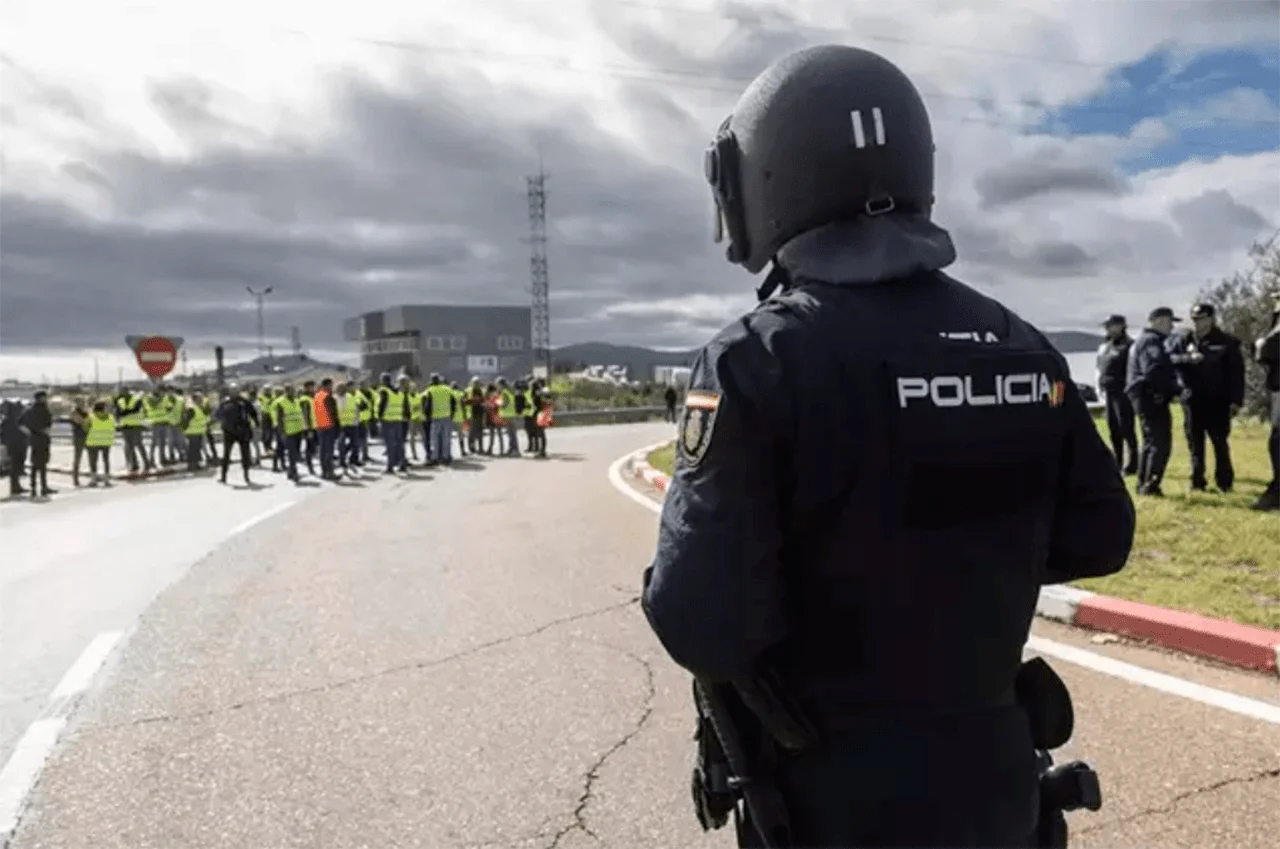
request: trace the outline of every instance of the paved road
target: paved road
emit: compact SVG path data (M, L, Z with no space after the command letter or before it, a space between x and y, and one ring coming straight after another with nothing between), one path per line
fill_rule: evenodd
M465 847L726 846L729 834L701 835L687 800L690 725L687 678L662 656L634 600L653 538L654 514L616 491L605 475L610 460L670 433L664 425L639 425L554 432L555 458L544 462L494 460L408 480L380 480L360 489L328 489L238 534L189 568L153 602L82 705L43 773L13 844L18 847ZM1058 655L1087 649L1071 663L1054 661L1074 691L1080 721L1070 753L1089 757L1101 770L1109 800L1102 813L1076 817L1077 847L1265 847L1280 829L1280 724L1240 713L1280 705L1277 681L1122 645L1099 645L1065 628L1037 625L1037 646ZM1141 669L1178 676L1193 698L1161 692L1133 679L1169 686ZM114 618L105 610L79 634L130 626L123 607ZM1229 693L1257 701L1230 703Z

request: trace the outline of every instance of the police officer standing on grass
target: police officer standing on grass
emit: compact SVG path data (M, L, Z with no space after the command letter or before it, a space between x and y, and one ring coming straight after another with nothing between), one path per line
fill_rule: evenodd
M1270 331L1255 342L1255 357L1264 370L1264 384L1269 396L1269 418L1271 426L1268 441L1268 451L1270 459L1272 478L1266 489L1252 506L1255 510L1272 511L1280 510L1280 291L1274 295Z
M1207 485L1205 450L1206 435L1213 447L1215 466L1215 483L1222 493L1230 492L1234 482L1234 471L1230 455L1229 436L1232 420L1242 407L1245 387L1244 361L1240 341L1217 327L1215 308L1211 304L1197 303L1191 309L1192 331L1171 336L1168 344L1171 355L1175 362L1184 414L1184 430L1191 462L1191 490L1204 491Z
M1041 585L1113 573L1123 566L1131 545L1135 516L1123 480L1062 360L1042 334L999 303L941 273L956 257L950 236L933 223L934 149L929 117L918 91L899 69L876 54L840 45L793 52L771 66L749 87L707 151L706 164L730 261L756 274L772 263L757 309L722 331L696 357L678 427L676 468L661 518L656 557L644 576L643 609L669 655L701 681L728 682L741 694L761 675L776 681L816 732L798 752L765 745L775 763L768 772L789 809L788 846L1025 846L1037 824L1037 779L1027 715L1015 704L1013 687ZM739 822L740 846L763 845L750 810Z
M1162 497L1161 483L1172 450L1172 428L1170 405L1179 391L1174 362L1167 348L1169 337L1175 323L1180 321L1169 307L1157 307L1148 315L1148 325L1141 333L1130 351L1125 390L1141 423L1142 446L1138 467L1137 493ZM1179 354L1180 358L1192 360L1195 354Z
M1125 475L1137 474L1137 445L1133 405L1125 393L1126 375L1130 349L1134 341L1127 335L1127 323L1124 316L1112 315L1103 324L1106 339L1100 346L1097 359L1098 387L1104 397L1106 417L1110 440L1117 465L1122 467ZM1124 462L1126 445L1128 450L1128 463Z

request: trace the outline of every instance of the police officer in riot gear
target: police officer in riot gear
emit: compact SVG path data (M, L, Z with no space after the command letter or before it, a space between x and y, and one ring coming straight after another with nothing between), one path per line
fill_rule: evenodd
M1137 470L1137 444L1133 406L1124 390L1129 353L1133 341L1127 333L1127 323L1124 316L1112 315L1103 324L1106 339L1100 346L1097 357L1098 387L1104 398L1106 417L1111 445L1118 465L1123 467L1125 475L1134 475ZM1126 445L1128 449L1128 463L1124 462Z
M1280 292L1273 296L1271 324L1268 334L1255 341L1255 357L1264 370L1264 384L1269 396L1269 418L1271 425L1268 441L1268 452L1270 457L1272 478L1266 489L1251 507L1256 510L1271 511L1280 510Z
M1157 307L1148 315L1148 325L1139 336L1131 350L1127 370L1125 390L1141 423L1142 443L1138 472L1137 493L1162 497L1162 480L1172 449L1172 427L1170 405L1179 392L1174 361L1168 349L1169 338L1175 323L1180 321L1169 307ZM1178 354L1179 361L1192 362L1199 355L1195 353Z
M771 264L757 308L719 333L696 357L678 427L677 462L641 600L649 623L672 658L702 682L747 682L766 670L817 733L811 745L778 753L771 771L787 805L792 846L1024 846L1036 825L1037 781L1028 716L1015 703L1014 684L1041 585L1119 571L1133 543L1134 509L1111 453L1100 438L1064 362L1041 333L1000 304L942 273L956 258L950 236L933 222L934 147L929 116L917 89L899 69L876 54L846 46L821 46L787 55L751 83L707 151L706 164L729 261L755 274ZM740 846L768 845L757 826L749 809L739 821ZM961 763L959 781L938 781Z
M1193 325L1192 331L1171 336L1168 346L1175 363L1184 415L1184 430L1191 462L1191 489L1203 491L1206 487L1205 436L1213 446L1215 482L1220 492L1230 492L1234 482L1234 471L1230 455L1229 436L1232 420L1243 404L1245 385L1244 361L1240 340L1217 327L1215 307L1207 303L1196 303L1190 313ZM1197 360L1187 355L1200 354Z

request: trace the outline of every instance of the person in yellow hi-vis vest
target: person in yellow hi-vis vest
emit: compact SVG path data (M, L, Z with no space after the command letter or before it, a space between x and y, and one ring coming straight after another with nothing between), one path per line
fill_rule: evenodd
M296 483L299 479L298 467L306 425L303 405L295 387L290 384L284 386L282 394L276 396L273 405L276 420L279 427L278 436L278 452L283 450L284 454L282 461L288 478Z
M356 468L361 465L359 435L359 417L362 398L358 391L352 393L350 383L342 382L335 387L333 397L336 408L339 439L337 450L338 461L344 473L350 475L355 474Z
M500 376L497 380L499 401L498 417L503 420L507 439L506 449L502 456L520 456L517 434L515 394L505 379Z
M209 417L205 410L204 398L198 393L192 393L183 416L182 427L186 442L187 469L192 472L200 470L204 454L204 443L208 433Z
M428 442L428 463L432 465L441 464L448 465L452 464L452 441L453 423L457 402L452 389L443 382L441 375L433 373L425 393L424 413L429 421Z
M423 444L423 460L430 464L432 460L432 449L424 407L425 399L425 393L419 389L415 383L411 383L409 391L410 417L407 427L406 447L409 458L414 462L418 461L417 443L421 434Z
M150 393L143 398L143 412L146 425L150 430L150 442L148 448L148 456L151 466L158 468L168 464L170 435L168 403L167 396L160 385L156 384Z
M110 467L110 450L114 445L116 433L116 420L107 402L100 400L94 402L91 410L85 421L85 447L88 454L91 487L96 486L101 482L105 486L111 486ZM98 467L99 459L102 464L102 474L99 478Z
M469 427L466 394L457 381L450 383L450 388L454 398L455 404L453 419L453 428L458 438L460 455L464 456L468 455L468 436L467 431Z
M170 436L171 464L175 464L183 461L186 455L186 441L182 431L182 425L186 409L186 399L181 389L172 386L169 391L168 419Z
M382 391L378 414L382 429L386 461L385 474L408 471L408 465L405 453L406 430L410 416L411 380L406 376L401 376L398 388L393 389L388 384ZM390 384L390 376L386 375L386 382Z

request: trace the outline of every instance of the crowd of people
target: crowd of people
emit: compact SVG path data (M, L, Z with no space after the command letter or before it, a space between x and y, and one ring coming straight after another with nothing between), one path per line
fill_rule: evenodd
M1212 447L1214 458L1214 482L1221 493L1231 492L1236 481L1230 445L1231 422L1245 402L1245 364L1241 341L1218 327L1215 306L1200 302L1191 309L1191 328L1175 331L1175 325L1182 320L1168 306L1152 309L1146 326L1135 340L1128 335L1126 317L1114 314L1103 324L1107 338L1098 351L1099 388L1105 397L1106 419L1113 452L1126 475L1136 475L1138 494L1161 497L1163 478L1172 450L1172 403L1177 400L1182 405L1184 433L1190 459L1190 489L1204 492L1208 487L1206 440ZM1254 356L1263 367L1271 402L1269 447L1273 479L1252 506L1255 510L1280 511L1280 295L1275 300L1270 331L1254 343ZM1135 420L1141 424L1142 444L1139 450Z
M447 465L453 462L454 439L459 454L547 457L546 429L553 421L552 397L543 380L531 377L511 383L500 377L488 384L475 377L464 387L435 375L421 388L410 377L382 374L378 383L325 380L258 388L227 386L214 395L156 384L148 393L121 388L110 398L75 397L69 417L72 440L71 481L80 488L82 468L87 466L87 486L112 486L111 451L118 445L130 476L179 467L194 472L216 465L225 484L236 447L245 482L250 483L250 469L270 460L271 469L298 483L303 465L309 475L332 481L370 464L369 441L380 438L385 448L385 475L406 472L413 465ZM30 405L6 403L0 428L9 457L10 494L44 498L57 493L47 484L54 420L46 391L36 391ZM520 451L519 431L525 431L525 450Z

